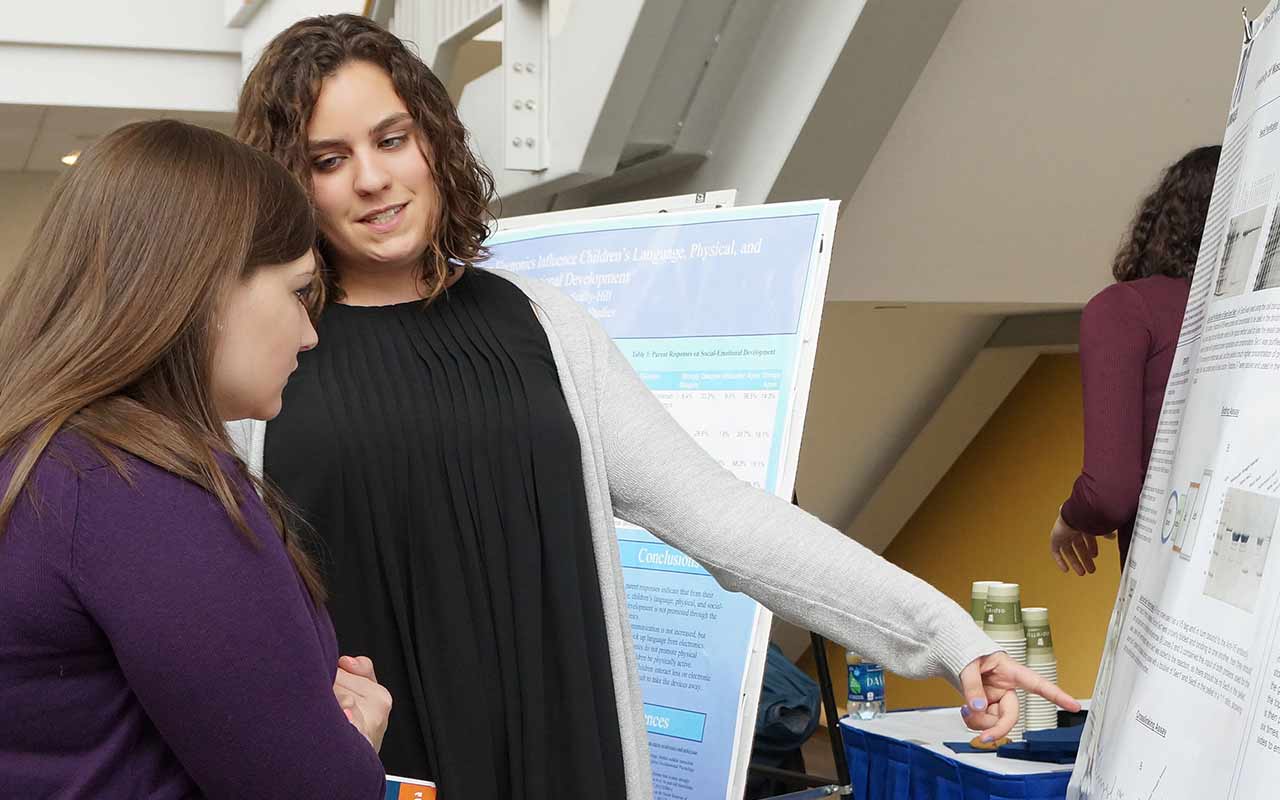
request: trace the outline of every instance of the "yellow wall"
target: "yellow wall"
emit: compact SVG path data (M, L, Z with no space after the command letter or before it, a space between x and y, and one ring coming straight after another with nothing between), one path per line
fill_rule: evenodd
M1091 695L1119 576L1118 554L1114 542L1102 541L1098 573L1083 577L1059 573L1048 552L1047 537L1059 505L1067 496L1081 463L1083 424L1078 356L1048 355L1039 358L884 553L885 557L927 581L968 608L971 584L975 580L999 580L1021 584L1023 606L1048 606L1062 686L1079 698ZM914 681L888 675L886 693L890 708L959 704L959 696L944 680ZM841 686L843 655L834 645L830 654L837 687ZM808 654L802 664L812 666Z

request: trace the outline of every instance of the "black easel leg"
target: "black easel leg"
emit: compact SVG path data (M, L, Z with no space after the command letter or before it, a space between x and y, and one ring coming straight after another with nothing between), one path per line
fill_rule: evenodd
M828 664L826 646L826 640L818 634L811 632L812 645L820 686L834 762L837 772L837 778L841 786L850 786L850 775L839 727L839 715L834 694L831 674Z

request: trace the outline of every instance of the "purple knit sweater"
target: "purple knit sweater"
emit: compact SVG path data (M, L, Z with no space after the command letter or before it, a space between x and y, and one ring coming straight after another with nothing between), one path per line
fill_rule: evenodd
M352 798L370 800L382 797L385 777L376 753L342 714L332 692L338 654L329 616L313 605L256 495L238 478L247 498L245 514L259 541L255 547L238 531L212 494L148 463L128 457L132 487L78 436L59 433L28 485L36 491L19 502L0 542L0 796L31 798ZM8 486L12 459L0 461L0 486Z

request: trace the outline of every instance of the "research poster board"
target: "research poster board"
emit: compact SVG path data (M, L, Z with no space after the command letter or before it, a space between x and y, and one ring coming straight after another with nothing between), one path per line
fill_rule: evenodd
M1219 798L1227 800L1276 797L1280 783L1280 570L1271 551L1280 512L1280 219L1277 198L1280 153L1280 26L1274 0L1252 24L1229 99L1222 153L1191 290L1141 498L1129 562L1123 573L1092 705L1067 796L1076 800Z
M808 201L760 206L568 221L552 225L499 230L488 241L493 253L486 265L548 282L581 303L599 321L669 412L713 457L745 481L789 500L792 494L838 204L830 201ZM698 563L644 531L619 519L617 534L638 661L657 800L702 800L742 796L771 621L769 613L745 595L724 591Z

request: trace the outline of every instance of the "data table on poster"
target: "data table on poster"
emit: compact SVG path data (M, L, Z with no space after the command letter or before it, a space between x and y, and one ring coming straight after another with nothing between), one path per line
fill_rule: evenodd
M659 376L656 380L647 375L642 376L651 390L673 417L710 455L739 478L761 489L766 483L782 374L769 372L739 377L742 373L678 373ZM667 389L673 383L678 387Z

